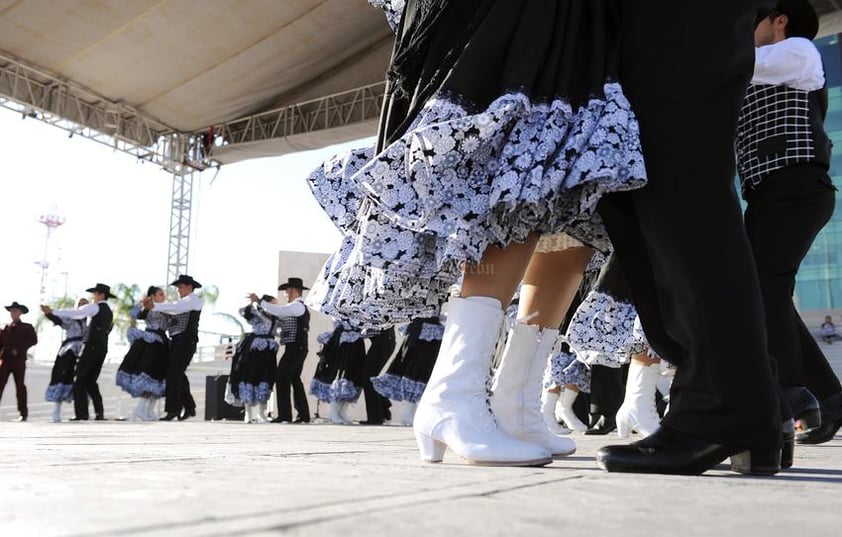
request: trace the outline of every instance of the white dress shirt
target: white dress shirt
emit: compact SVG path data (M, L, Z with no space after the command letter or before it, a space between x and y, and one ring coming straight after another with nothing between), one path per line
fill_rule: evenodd
M825 77L820 53L814 44L806 38L792 37L773 44L756 48L756 56L754 74L751 84L782 85L804 91L813 91L823 88L825 84Z
M92 302L78 308L70 309L60 309L52 310L52 313L57 316L69 319L83 319L97 315L99 312L99 302Z
M302 299L300 297L285 305L281 306L261 299L260 306L272 315L279 318L286 317L299 317L305 314L306 308Z
M155 303L153 310L162 313L171 315L175 315L192 311L201 311L203 306L203 300L194 293L191 293L176 302L164 303Z

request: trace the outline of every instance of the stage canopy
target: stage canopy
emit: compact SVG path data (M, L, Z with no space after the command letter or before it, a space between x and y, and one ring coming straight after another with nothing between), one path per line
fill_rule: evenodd
M33 117L157 162L174 171L318 147L373 134L382 99L384 74L393 40L383 14L363 0L0 0L0 104L21 112L24 117ZM833 0L812 0L822 15L840 11L842 3Z

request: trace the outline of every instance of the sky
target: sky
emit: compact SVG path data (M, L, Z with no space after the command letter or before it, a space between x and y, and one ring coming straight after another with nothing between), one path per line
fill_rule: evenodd
M172 176L154 165L78 136L71 138L62 130L0 107L0 230L2 234L0 300L5 306L16 300L38 311L42 259L48 259L47 296L87 296L85 289L99 282L111 284L163 285L167 272ZM325 159L350 147L360 147L372 142L363 140L319 150L229 164L194 176L189 272L201 283L216 285L221 292L215 310L235 314L250 290L261 294L277 287L278 251L332 252L341 236L313 198L305 181L308 174ZM46 228L38 218L51 213L61 216L65 222L54 231L46 249ZM0 309L0 325L9 321L7 312ZM37 315L27 316L32 323Z

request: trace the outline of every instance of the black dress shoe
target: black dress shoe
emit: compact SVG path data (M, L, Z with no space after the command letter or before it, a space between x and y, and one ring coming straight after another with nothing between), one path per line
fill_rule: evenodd
M305 423L310 423L310 419L306 419L299 417L298 417L291 423L298 424L303 424L301 423L307 424Z
M385 422L382 420L363 420L358 422L360 425L364 425L379 426L384 425Z
M782 469L787 469L792 467L794 460L795 428L795 423L793 419L790 419L782 423L782 445L780 465Z
M178 418L178 415L174 413L169 413L169 412L159 419L159 421L171 421Z
M271 423L280 423L287 422L290 420L283 420L283 419L279 417L276 417L271 420Z
M598 420L591 428L584 432L585 435L605 435L616 430L616 422L614 416L607 417L603 415Z
M20 422L26 422L28 418L26 417L28 416L21 416L15 421Z
M190 409L184 409L182 413L178 416L178 421L182 421L187 419L191 417L195 417L196 415L196 411L195 407Z
M821 414L819 401L805 386L781 385L781 395L785 401L792 413L793 418L801 431L807 431L821 427Z
M88 419L88 417L84 417L84 418L74 416L67 421L74 421L72 422L79 421L87 421Z
M596 458L599 467L610 472L643 473L687 475L699 475L731 457L731 470L741 474L760 475L773 475L780 470L781 449L776 448L747 450L708 442L662 426L651 435L639 441L627 445L605 446L598 451Z
M826 399L821 402L821 424L818 428L805 432L796 434L795 441L799 444L806 444L813 445L825 443L833 439L842 426L842 392Z
M97 414L94 419L96 421L105 421L105 419L104 415L100 414Z

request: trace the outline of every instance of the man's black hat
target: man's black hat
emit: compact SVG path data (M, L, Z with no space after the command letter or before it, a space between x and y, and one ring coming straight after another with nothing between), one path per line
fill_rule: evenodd
M116 298L116 295L113 295L110 291L110 286L102 283L97 283L94 287L86 289L86 292L93 293L101 293L105 294L109 298Z
M285 290L288 288L292 288L302 290L309 290L309 288L303 285L303 279L295 277L288 278L287 283L281 284L278 288L278 290Z
M9 311L13 309L18 309L22 314L26 314L30 311L29 310L25 305L22 305L15 301L10 305L5 307L6 310Z
M199 282L195 281L191 276L187 275L179 275L177 279L169 285L175 286L179 284L186 284L192 286L194 290L203 287Z

